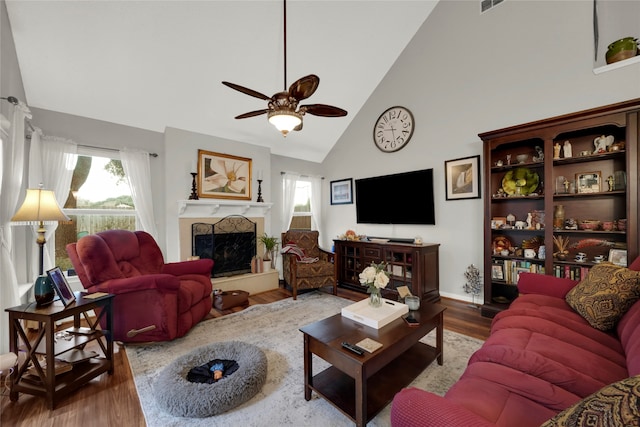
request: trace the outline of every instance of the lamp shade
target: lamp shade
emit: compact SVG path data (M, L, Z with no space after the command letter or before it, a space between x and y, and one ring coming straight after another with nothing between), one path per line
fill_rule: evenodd
M298 126L302 123L301 115L293 111L285 110L279 110L277 111L269 112L268 117L269 122L272 124L285 136L292 130Z
M45 190L41 188L27 190L25 199L22 205L15 214L11 220L13 222L31 223L64 221L68 221L70 218L63 213L58 203L52 190Z

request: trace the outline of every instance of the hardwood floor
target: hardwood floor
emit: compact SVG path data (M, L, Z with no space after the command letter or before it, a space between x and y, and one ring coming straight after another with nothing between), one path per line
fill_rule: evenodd
M126 353L120 345L115 345L114 356L115 367L113 376L104 374L93 380L59 403L55 410L49 410L45 404L45 400L39 397L21 394L17 402L11 402L3 378L0 412L0 426L31 427L75 426L90 427L116 426L127 427L142 427L146 425L130 370ZM442 298L441 303L447 307L444 323L446 329L484 340L488 337L491 320L480 316L480 309L473 307L468 303L450 299ZM250 305L269 303L290 297L291 293L283 288L251 296L248 301ZM356 301L363 299L367 295L343 289L338 289L338 296ZM212 309L211 317L219 317L243 309L235 308L221 312Z

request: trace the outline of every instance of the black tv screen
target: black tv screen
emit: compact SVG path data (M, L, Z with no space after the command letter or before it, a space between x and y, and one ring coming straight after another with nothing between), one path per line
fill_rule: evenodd
M359 179L355 180L355 187L357 223L380 224L420 224L435 225L433 181L433 169L421 170L389 175Z

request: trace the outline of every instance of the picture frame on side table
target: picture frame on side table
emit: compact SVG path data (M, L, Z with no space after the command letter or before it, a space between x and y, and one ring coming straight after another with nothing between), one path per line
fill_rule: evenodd
M353 178L347 178L349 179L335 180L330 182L330 201L331 205L353 204Z
M54 267L54 268L47 271L48 276L51 281L54 288L64 306L67 307L76 300L75 295L62 271L59 266Z
M618 249L611 249L610 248L608 261L616 265L624 267L627 267L627 252L626 250Z
M245 200L251 200L251 183L252 159L225 154L198 149L198 196L201 198L211 198Z
M446 161L444 166L445 174L446 200L477 199L481 197L480 192L481 183L480 166L480 155Z

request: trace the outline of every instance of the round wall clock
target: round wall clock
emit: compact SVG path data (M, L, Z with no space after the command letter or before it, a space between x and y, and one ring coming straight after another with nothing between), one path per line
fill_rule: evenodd
M382 151L388 153L397 151L406 146L412 136L414 129L414 119L412 113L406 108L399 106L395 106L388 109L380 115L375 124L373 131L373 137L375 145Z

